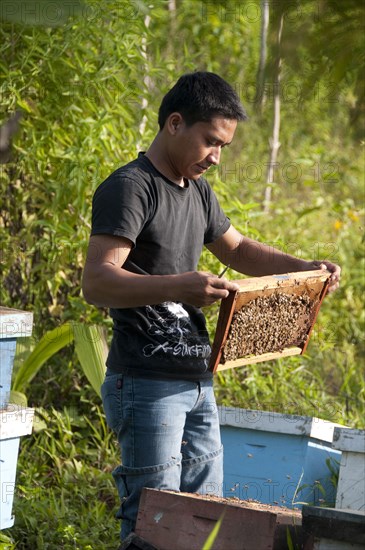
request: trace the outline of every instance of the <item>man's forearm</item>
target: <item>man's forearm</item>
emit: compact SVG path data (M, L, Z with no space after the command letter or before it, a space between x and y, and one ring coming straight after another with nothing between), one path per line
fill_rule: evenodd
M337 265L327 260L321 260L307 261L282 252L278 249L264 244L244 236L240 233L231 225L225 234L212 243L208 244L207 248L224 264L243 274L253 276L261 276L279 274L301 271L309 271L319 269L327 269L331 274L329 292L332 292L338 288L341 274L341 268Z
M206 306L228 296L229 291L237 290L236 284L208 273L200 272L191 272L168 275L138 275L109 264L100 264L97 268L85 266L82 286L85 300L99 307L126 308L157 304L167 301L175 301L192 304L198 307Z
M124 308L155 304L163 302L172 299L174 291L172 276L161 276L157 275L153 276L135 274L121 268L117 269L115 267L105 265L90 273L85 269L83 280L83 293L86 300L90 303L99 307Z
M316 267L313 262L306 261L287 254L271 246L266 245L250 239L244 238L235 249L228 253L228 262L232 268L239 272L252 276L261 276L273 274L310 270Z

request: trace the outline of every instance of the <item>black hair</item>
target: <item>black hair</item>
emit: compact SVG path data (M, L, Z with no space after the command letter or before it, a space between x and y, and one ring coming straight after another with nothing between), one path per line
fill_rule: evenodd
M240 101L238 96L231 86L217 74L209 72L196 72L183 75L169 91L164 97L159 108L158 123L161 131L170 113L179 112L188 126L200 121L209 122L213 117L218 116L239 121L247 120L247 116L245 110Z

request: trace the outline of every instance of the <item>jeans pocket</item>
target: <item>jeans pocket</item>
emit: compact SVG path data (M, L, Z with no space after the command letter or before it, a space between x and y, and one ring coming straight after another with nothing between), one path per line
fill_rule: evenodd
M107 424L117 435L119 431L123 421L122 403L123 383L123 374L114 374L106 377L101 387L101 395Z

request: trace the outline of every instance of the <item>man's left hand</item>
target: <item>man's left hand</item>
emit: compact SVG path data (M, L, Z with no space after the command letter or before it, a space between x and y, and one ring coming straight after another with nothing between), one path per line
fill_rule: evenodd
M329 271L331 274L329 282L328 293L333 292L339 288L341 275L341 269L338 265L326 260L316 261L309 262L312 269L321 269Z

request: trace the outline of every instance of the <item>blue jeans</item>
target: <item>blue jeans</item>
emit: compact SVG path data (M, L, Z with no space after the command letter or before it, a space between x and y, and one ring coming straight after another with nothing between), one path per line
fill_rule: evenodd
M220 496L222 492L223 476L223 451L221 443L218 413L211 380L196 382L176 380L160 380L141 378L112 373L108 371L101 390L104 408L108 425L116 434L121 450L121 465L116 468L113 473L121 501L121 506L117 515L122 521L122 540L134 529L142 487L207 494Z

